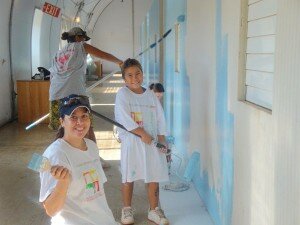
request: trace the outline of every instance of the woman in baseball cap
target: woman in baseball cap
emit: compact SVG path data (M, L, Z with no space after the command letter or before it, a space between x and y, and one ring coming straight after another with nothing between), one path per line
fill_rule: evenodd
M107 180L101 165L98 148L95 142L88 139L84 138L89 130L91 124L90 117L90 107L86 97L77 95L70 95L60 100L61 102L59 109L60 115L60 135L46 150L42 156L48 158L52 166L50 171L45 171L40 173L41 187L39 201L42 202L47 214L52 217L51 225L75 225L79 224L94 225L117 225L110 209L107 203L103 185Z

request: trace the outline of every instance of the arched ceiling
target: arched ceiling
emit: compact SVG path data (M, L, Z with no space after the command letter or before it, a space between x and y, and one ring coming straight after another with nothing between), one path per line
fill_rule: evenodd
M92 33L94 30L95 25L99 19L104 10L110 5L113 0L71 0L74 4L77 9L76 12L77 12L75 16L74 17L78 16L82 16L83 13L86 18L84 24L82 24L85 30L87 30ZM119 0L122 1L124 0Z

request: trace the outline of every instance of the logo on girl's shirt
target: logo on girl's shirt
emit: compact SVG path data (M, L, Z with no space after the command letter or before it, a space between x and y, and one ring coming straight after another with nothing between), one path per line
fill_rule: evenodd
M142 113L140 112L131 112L131 116L134 121L141 127L143 127L143 122Z

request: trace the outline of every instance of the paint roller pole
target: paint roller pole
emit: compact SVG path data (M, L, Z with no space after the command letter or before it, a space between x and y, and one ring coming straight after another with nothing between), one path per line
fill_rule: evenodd
M120 70L116 70L114 71L108 75L104 77L87 88L86 91L89 92L94 88L99 85L99 84L104 82L104 81L108 79L118 72Z
M116 121L109 118L93 110L91 110L91 113L104 120L111 123L112 124L126 131L131 133L136 136L140 137L140 136L136 134L131 131L129 131L121 124L117 122ZM158 148L166 148L166 146L158 142L154 141L155 146ZM167 149L167 150L166 154L170 154L171 153L171 149Z
M89 92L94 88L100 84L101 83L108 79L116 73L119 71L117 70L114 71L108 75L104 77L100 80L95 83L87 88L86 91ZM29 125L24 129L27 130L28 130L42 122L44 120L48 118L50 114L49 113L45 115Z
M33 123L29 125L25 128L25 130L29 130L30 129L36 125L40 123L44 120L48 118L49 117L49 113L45 115L37 120Z

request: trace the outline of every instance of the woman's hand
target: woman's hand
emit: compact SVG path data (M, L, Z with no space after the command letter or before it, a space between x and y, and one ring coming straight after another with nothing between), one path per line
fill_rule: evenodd
M56 165L57 166L52 166L50 172L52 176L56 179L60 181L63 181L70 182L70 173L68 169L62 166Z
M122 68L123 62L124 61L119 61L118 64L120 68Z

